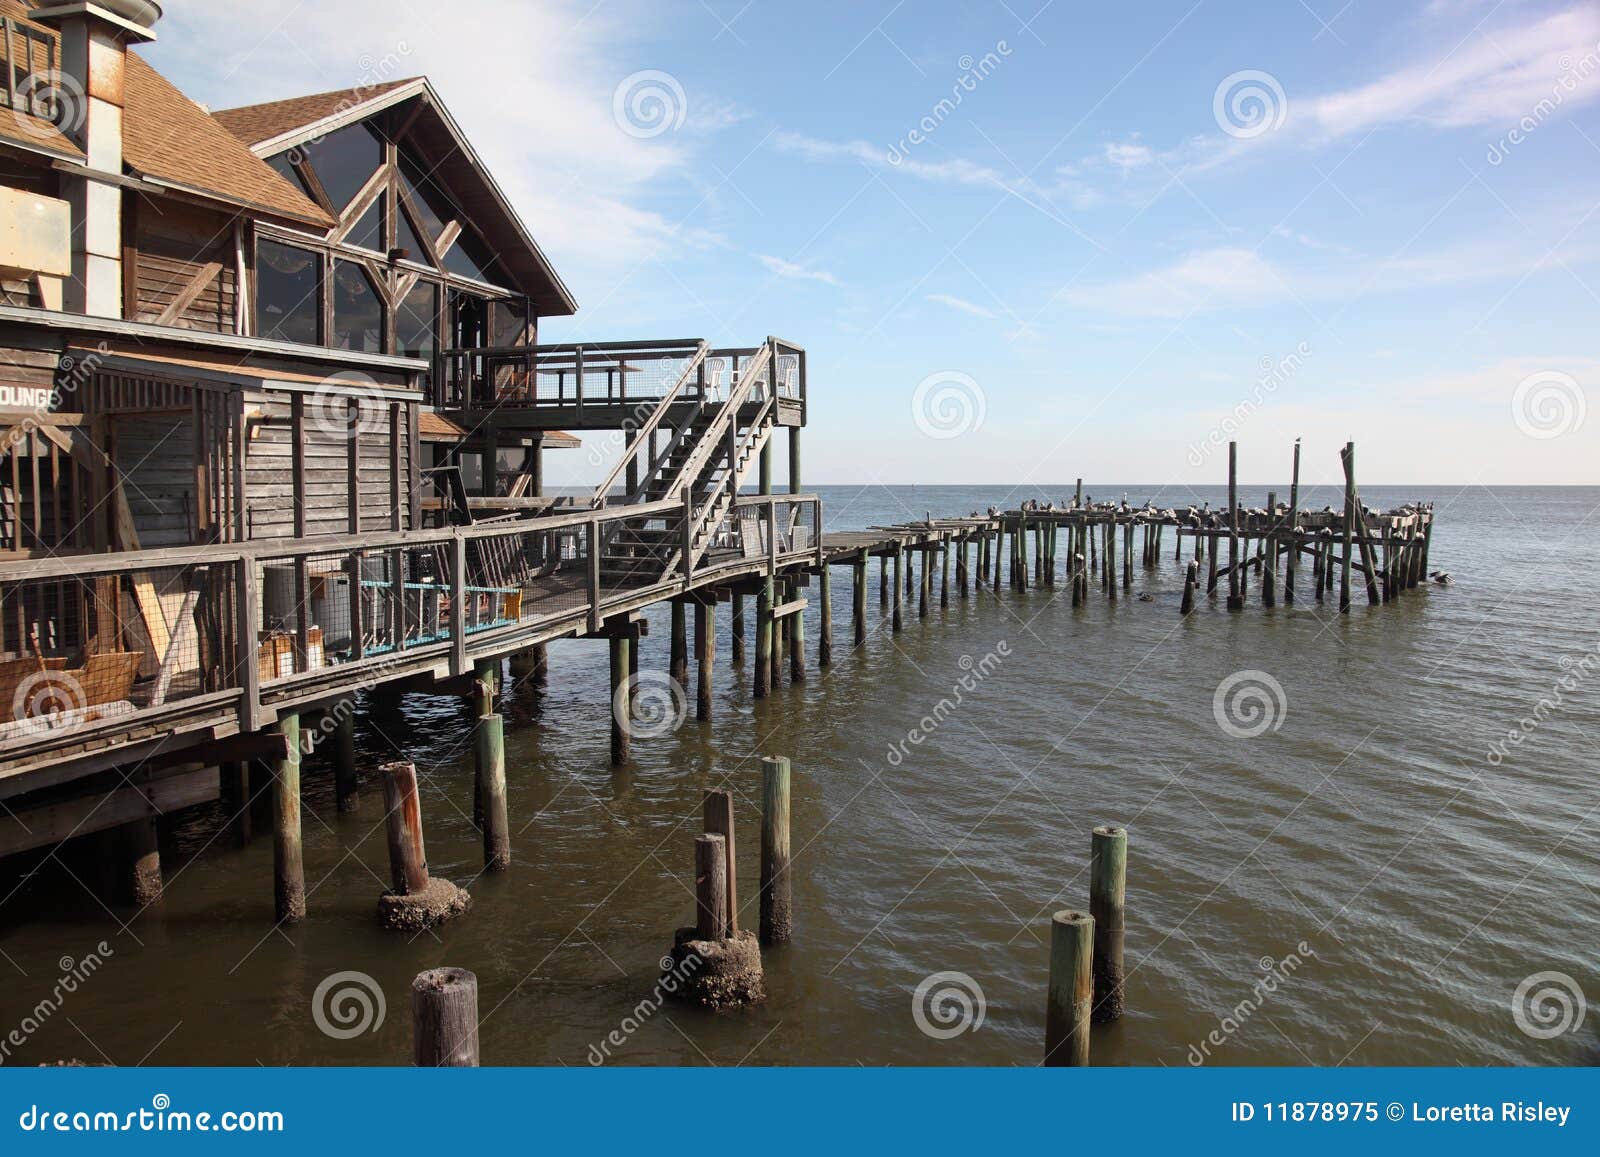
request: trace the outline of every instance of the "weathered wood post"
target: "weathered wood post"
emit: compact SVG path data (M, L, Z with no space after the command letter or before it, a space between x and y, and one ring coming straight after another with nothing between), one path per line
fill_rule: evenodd
M858 648L864 645L867 639L866 610L866 582L867 560L864 553L853 565L852 617L854 645Z
M335 705L336 723L332 736L331 753L334 771L337 811L341 814L353 813L359 809L359 790L357 773L353 702L342 700Z
M163 893L163 878L159 847L159 836L156 819L152 816L135 820L123 826L118 834L127 863L128 874L126 892L128 900L141 909L159 901Z
M745 661L746 632L745 615L745 597L743 593L736 591L731 596L730 609L731 661L736 668L742 666Z
M688 672L687 612L685 600L676 598L671 601L671 620L669 654L669 677L682 688L687 688L689 683Z
M803 612L792 611L788 618L789 628L789 645L790 675L792 683L804 683L807 677L805 641L805 622ZM789 600L799 600L799 579L791 580L789 592Z
M771 692L771 656L774 625L772 614L775 590L774 579L769 576L763 580L758 594L756 634L757 644L753 696L758 699L766 697Z
M969 537L967 531L962 531L955 541L956 557L956 575L958 596L964 599L969 596L969 566L968 559Z
M726 840L722 835L704 834L695 838L695 856L696 936L702 940L723 940L729 937Z
M833 666L833 585L828 564L823 562L821 574L817 576L817 663L818 668Z
M715 655L715 604L697 600L695 607L695 637L697 658L696 705L696 718L700 721L709 721L712 717L714 663Z
M1243 595L1241 590L1239 524L1239 509L1237 487L1237 441L1230 441L1229 445L1228 516L1229 558L1228 570L1229 576L1229 594L1226 608L1231 611L1241 610L1243 606Z
M789 941L792 931L791 891L789 874L790 856L790 818L791 764L788 757L764 757L760 760L762 776L762 834L761 843L759 940L763 946Z
M1295 601L1295 580L1300 551L1299 502L1299 483L1301 452L1301 441L1297 438L1294 445L1288 518L1290 547L1286 555L1285 566L1283 598L1285 605L1293 605Z
M1134 522L1130 519L1123 527L1124 542L1123 569L1122 580L1124 589L1128 590L1132 588L1134 566L1133 559L1135 528Z
M1198 563L1191 559L1187 566L1185 583L1180 610L1181 616L1187 616L1193 612L1198 578Z
M413 1061L417 1067L478 1067L480 1062L479 1048L477 978L472 972L458 968L436 968L416 975L411 987L412 999Z
M631 639L627 635L613 634L609 639L609 666L611 690L610 707L610 757L612 766L619 767L627 763L630 757L631 703L630 662Z
M498 662L489 660L479 660L474 665L472 689L472 705L475 718L480 718L493 712L495 691L498 678Z
M940 562L939 566L940 576L940 603L941 609L948 608L950 588L949 576L950 564L950 541L948 537L940 537Z
M1091 914L1063 909L1053 914L1046 1016L1046 1043L1044 1065L1051 1067L1088 1066L1093 985L1092 977L1094 922Z
M508 818L503 719L497 712L479 718L475 725L475 746L477 797L480 803L485 870L492 872L503 871L510 865L511 853Z
M1117 598L1118 577L1116 560L1117 540L1119 530L1114 513L1106 525L1105 547L1104 552L1106 568L1106 587L1109 601L1115 602Z
M890 573L891 564L889 552L881 552L879 556L880 565L879 572L880 606L886 609L889 605Z
M1353 463L1353 442L1349 442L1341 452L1345 476L1343 531L1343 555L1340 566L1339 613L1348 613L1350 606L1350 588L1353 538L1357 518L1355 481Z
M1124 941L1125 885L1127 850L1127 834L1124 828L1106 825L1094 829L1092 835L1090 892L1090 911L1094 926L1093 972L1094 988L1093 1020L1103 1022L1120 1018L1124 1009Z
M391 876L391 890L398 895L419 895L427 889L429 877L426 861L415 765L404 760L385 764L380 768L385 796L387 841Z
M894 580L892 584L892 629L893 633L898 633L903 629L902 608L902 590L901 577L904 564L904 549L903 544L897 541L894 548Z
M253 834L251 793L249 767L247 762L230 762L221 764L219 771L222 801L228 818L227 823L235 845L242 847L249 843Z
M732 792L724 789L707 789L703 801L703 826L706 834L722 837L725 846L726 916L727 936L734 936L738 930L737 859Z
M791 639L792 625L786 616L780 616L776 613L779 606L791 600L793 596L793 584L787 579L778 579L774 587L775 595L773 631L771 684L774 690L782 688L786 653Z
M306 899L303 863L300 794L301 746L300 719L299 714L289 713L281 716L270 729L282 736L287 751L271 761L274 849L275 909L278 923L294 923L303 920L306 914Z

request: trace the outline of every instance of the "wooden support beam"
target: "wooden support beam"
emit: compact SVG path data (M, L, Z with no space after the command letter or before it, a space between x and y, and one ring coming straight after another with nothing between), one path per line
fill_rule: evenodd
M0 857L58 844L69 839L171 814L185 808L217 800L220 796L220 776L216 767L206 767L108 791L26 810L0 814Z

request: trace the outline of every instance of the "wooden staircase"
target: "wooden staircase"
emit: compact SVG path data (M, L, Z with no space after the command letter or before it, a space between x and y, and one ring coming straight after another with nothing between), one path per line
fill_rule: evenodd
M740 488L768 441L776 424L776 396L771 382L773 347L767 342L740 369L721 402L705 397L701 408L674 430L657 457L649 457L654 433L662 427L679 391L666 395L634 439L633 448L595 495L595 505L610 506L677 501L680 510L613 522L602 541L601 578L608 585L656 582L671 574L691 572L709 550ZM628 460L635 457L643 464L638 482L619 499L610 492ZM745 416L746 407L758 403L753 415Z

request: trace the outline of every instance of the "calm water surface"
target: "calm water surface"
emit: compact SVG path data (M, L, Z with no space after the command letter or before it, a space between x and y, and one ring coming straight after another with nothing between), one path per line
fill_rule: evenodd
M329 769L316 757L305 765L305 855L311 917L302 927L272 930L270 837L237 851L215 835L219 809L198 809L171 833L165 902L143 914L103 906L81 885L82 859L47 862L0 906L0 1031L19 1023L56 983L63 956L80 959L103 938L114 954L7 1063L74 1057L127 1064L407 1063L409 979L420 969L449 963L479 974L487 1062L582 1065L655 989L658 959L692 911L692 845L705 787L726 783L736 790L744 900L755 898L760 753L794 758L795 942L767 954L768 1003L718 1015L667 1005L608 1049L624 1064L1035 1064L1041 1052L1049 912L1086 902L1089 828L1109 820L1129 826L1128 1016L1094 1038L1097 1064L1186 1065L1213 1030L1212 1061L1235 1064L1568 1064L1600 1061L1600 1014L1555 1039L1534 1039L1513 1018L1513 993L1530 973L1567 973L1597 998L1594 943L1600 896L1600 618L1594 545L1600 489L1370 488L1374 506L1431 498L1440 508L1432 561L1457 580L1344 618L1313 601L1304 577L1298 606L1229 615L1214 603L1180 622L1181 568L1168 553L1158 572L1135 571L1135 598L1071 609L1065 587L956 600L892 638L880 622L875 570L868 594L869 643L850 648L848 570L836 570L836 665L758 704L728 659L722 614L715 722L636 744L633 767L608 768L605 644L555 644L548 690L514 686L506 697L514 870L477 879L469 717L459 700L414 694L398 716L363 715L359 735L368 766L399 755L419 763L431 870L472 887L471 915L415 940L378 932L372 911L388 874L376 784L368 781L360 814L336 816ZM832 529L1017 503L1006 488L822 488ZM323 1033L311 1014L318 982L347 969L371 975L388 1003L382 1027L342 1041ZM1249 740L1224 735L1212 711L1217 684L1239 670L1268 672L1285 690L1281 727ZM964 972L982 992L983 1023L947 1040L926 1036L913 1017L913 992L926 976ZM1004 645L1009 655L909 759L887 756L977 660ZM1226 501L1223 491L1088 486L1091 494L1176 504ZM1236 1014L1269 963L1302 958L1264 1002ZM665 610L643 650L645 667L666 669ZM1490 747L1530 716L1532 732L1493 762ZM1340 500L1331 489L1307 495L1309 508Z

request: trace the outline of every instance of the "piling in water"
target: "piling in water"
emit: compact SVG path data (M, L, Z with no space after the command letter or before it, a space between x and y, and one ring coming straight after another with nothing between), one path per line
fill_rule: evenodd
M460 968L438 968L419 973L412 983L413 1062L417 1067L477 1067L480 1062L479 1051L477 981L475 974Z
M1096 828L1092 834L1090 889L1090 912L1094 925L1093 975L1094 991L1092 1019L1100 1023L1120 1018L1124 1009L1124 925L1127 834L1125 829L1109 825Z
M1044 1062L1046 1066L1087 1066L1089 1062L1090 1028L1093 987L1092 975L1094 920L1088 913L1063 909L1053 915L1046 1017L1046 1042Z

